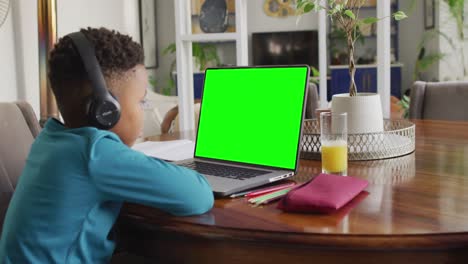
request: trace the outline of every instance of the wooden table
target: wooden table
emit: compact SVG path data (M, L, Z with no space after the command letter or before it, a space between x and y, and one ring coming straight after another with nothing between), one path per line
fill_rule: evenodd
M156 259L162 263L324 263L468 263L468 122L421 121L416 119L416 152L399 158L364 162L350 162L347 174L367 179L370 183L369 187L349 204L335 213L329 215L284 213L276 209L274 204L258 208L250 206L243 198L216 200L214 208L204 215L192 217L173 217L152 208L131 204L125 205L119 220L125 245L131 252ZM301 160L299 174L294 179L299 182L308 180L320 172L320 161ZM157 139L161 140L172 139L167 136ZM180 135L180 139L191 135Z

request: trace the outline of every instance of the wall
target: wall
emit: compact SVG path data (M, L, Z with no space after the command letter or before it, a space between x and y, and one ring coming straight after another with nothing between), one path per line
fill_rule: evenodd
M420 79L424 81L442 81L467 79L468 76L464 76L462 64L464 58L466 67L468 67L468 40L462 41L458 39L456 25L451 15L447 5L443 0L435 0L435 23L436 29L444 34L453 44L452 46L447 39L441 35L435 33L426 46L426 55L431 54L440 53L444 54L444 58L429 68L428 71L422 74ZM415 64L419 51L417 47L424 34L429 34L430 31L424 28L424 8L423 1L416 1L416 6L413 12L409 13L409 18L400 23L400 59L406 65L403 74L403 87L409 88L414 80L412 76ZM409 7L411 1L400 1L400 4L405 12ZM465 13L468 13L468 1L465 1ZM464 45L464 56L462 53L462 45Z
M463 42L458 39L457 34L456 25L446 5L443 0L435 0L435 30L442 32L453 42L453 47L445 37L424 28L424 5L422 1L415 1L416 5L412 12L408 12L411 5L411 1L400 1L400 8L408 13L408 18L400 22L400 60L404 63L403 78L403 89L409 89L415 80L413 76L414 67L418 56L419 51L418 46L424 36L428 36L432 35L426 45L425 55L432 54L441 53L445 56L442 60L434 64L425 72L421 74L420 80L427 81L435 81L460 80L467 77L463 76L462 60L465 59L465 63L468 67L468 40ZM463 44L465 55L463 56L461 50ZM468 12L468 0L465 8Z
M12 13L14 22L14 29L15 55L17 75L17 87L18 99L29 101L35 112L39 117L39 77L38 54L38 38L37 5L37 1L23 0L17 0L11 2L13 5Z
M442 0L439 6L439 30L445 34L451 39L453 45L450 45L448 39L439 36L439 49L441 53L445 54L444 58L440 61L438 71L438 79L442 81L464 80L468 80L468 36L463 40L458 36L457 25L450 12L448 5ZM465 14L468 14L468 1L465 1Z
M114 29L122 33L131 35L138 43L140 39L138 17L138 0L82 0L78 1L74 0L59 0L57 3L57 24L58 36L62 36L85 27L106 27L110 29Z
M431 54L436 54L440 52L440 43L439 39L440 37L437 31L440 30L438 26L440 22L440 14L439 3L443 0L435 0L435 29L425 30L425 34L429 34L430 38L426 46L426 55ZM421 74L421 80L426 81L439 81L439 62L435 62L432 66L429 67L427 71ZM424 6L421 2L420 7L423 11Z
M2 83L0 95L0 102L11 101L17 100L16 79L16 65L14 56L15 52L13 24L12 13L10 8L10 12L6 20L0 29L0 58L2 58L2 62L0 64L0 79Z
M162 88L168 86L169 76L170 67L172 62L175 61L175 53L171 54L163 55L163 50L170 44L175 42L175 22L174 1L160 0L155 0L157 4L157 12L156 16L157 26L158 64L158 68L149 71L150 76L157 79L156 90L160 92Z
M418 45L422 38L425 31L424 24L424 16L423 1L416 1L414 8L411 8L411 1L401 0L399 2L399 9L407 13L408 18L399 22L399 61L403 63L402 74L402 93L409 89L414 81L413 73L419 52ZM437 66L432 68L437 69Z

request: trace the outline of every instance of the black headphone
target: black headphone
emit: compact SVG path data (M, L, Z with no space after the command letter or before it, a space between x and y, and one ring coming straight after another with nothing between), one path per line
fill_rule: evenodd
M103 74L95 54L94 46L82 32L75 32L65 36L70 38L74 46L77 50L80 56L91 84L92 94L86 104L86 113L90 125L100 129L109 130L119 121L121 111L120 110L120 105L116 98L108 91Z

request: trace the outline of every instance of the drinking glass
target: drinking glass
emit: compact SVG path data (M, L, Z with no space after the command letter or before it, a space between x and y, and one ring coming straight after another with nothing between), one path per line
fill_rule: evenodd
M347 149L347 113L342 113L322 112L320 115L321 147L322 167L322 172L325 173L339 175L347 175L348 156Z

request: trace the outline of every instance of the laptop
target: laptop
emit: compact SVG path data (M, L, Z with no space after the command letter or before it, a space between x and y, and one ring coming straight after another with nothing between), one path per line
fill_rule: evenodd
M304 65L296 66L273 66L218 68L210 68L206 70L201 102L199 119L193 159L179 161L174 163L191 168L206 176L216 196L225 196L296 175L299 164L299 150L309 74L309 67Z

